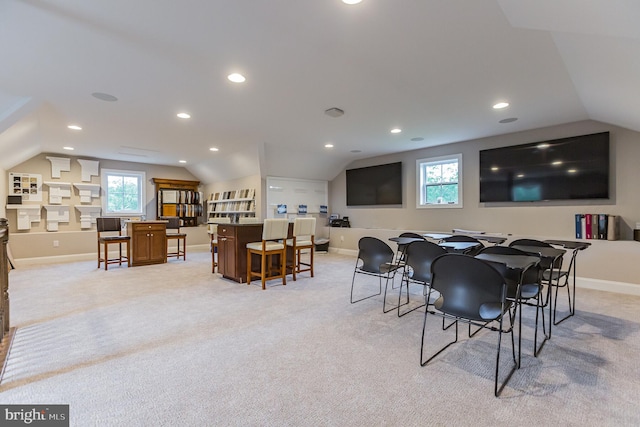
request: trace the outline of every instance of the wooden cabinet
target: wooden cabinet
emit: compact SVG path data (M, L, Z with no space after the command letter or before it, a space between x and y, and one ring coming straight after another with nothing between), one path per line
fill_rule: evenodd
M166 221L129 221L127 224L127 233L131 238L131 265L135 266L163 263L167 262Z
M246 243L261 241L262 237L262 224L219 224L218 229L218 272L224 277L242 283L246 283L247 262L246 247ZM253 268L259 269L258 265Z

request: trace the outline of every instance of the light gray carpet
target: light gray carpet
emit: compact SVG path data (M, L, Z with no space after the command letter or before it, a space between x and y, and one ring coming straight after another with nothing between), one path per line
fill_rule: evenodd
M261 426L482 425L536 425L601 426L640 425L639 409L640 298L579 289L576 316L553 329L553 337L538 359L532 356L531 341L533 332L531 318L525 320L522 369L516 372L499 399L492 392L496 334L484 332L449 349L426 367L418 365L423 313L418 311L399 319L394 312L383 315L381 297L350 305L349 294L354 258L333 254L317 254L316 278L304 274L284 287L272 280L264 292L257 282L249 286L225 280L210 272L210 254L189 252L186 262L174 260L165 265L97 270L94 261L23 268L10 272L12 324L18 328L0 391L0 402L7 404L70 403L71 426L184 426L217 425ZM439 318L429 319L429 337L442 337Z

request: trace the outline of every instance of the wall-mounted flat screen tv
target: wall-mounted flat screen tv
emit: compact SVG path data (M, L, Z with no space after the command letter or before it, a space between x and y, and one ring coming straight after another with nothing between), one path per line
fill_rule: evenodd
M397 162L388 164L346 170L346 201L347 206L400 205L402 204L402 162Z
M609 199L609 132L593 134L480 151L480 202L528 202L554 200L574 200Z

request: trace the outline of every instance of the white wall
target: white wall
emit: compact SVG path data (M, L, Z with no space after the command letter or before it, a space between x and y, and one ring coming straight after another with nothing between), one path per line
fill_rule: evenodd
M637 188L640 176L640 133L592 121L576 123L481 139L367 159L352 163L347 168L367 166L398 161L403 161L403 206L390 208L380 207L347 208L346 203L345 175L344 171L330 183L330 198L331 212L349 216L352 227L361 229L354 238L341 241L333 238L333 229L330 246L348 250L356 250L358 237L373 229L396 231L450 231L454 228L459 228L540 238L575 239L574 213L605 213L621 216L620 231L624 242L592 241L595 245L583 254L579 274L590 278L640 284L640 242L631 241L635 224L640 221L640 192ZM479 203L479 150L599 132L611 131L611 158L613 178L613 193L612 200L598 204L585 202L509 204L495 205ZM464 208L460 209L417 209L415 197L416 178L415 165L416 159L439 156L454 153L463 153Z
M16 211L6 212L6 216L9 220L10 236L10 243L13 255L17 259L45 257L56 257L83 254L94 254L97 250L95 224L91 229L81 230L79 219L79 213L73 206L81 204L76 189L72 187L72 198L63 200L63 205L69 205L69 223L59 223L59 231L51 232L46 231L46 216L43 209L40 223L33 223L29 231L20 231L16 229ZM146 177L146 217L154 220L156 216L156 202L155 187L151 178L198 180L183 167L177 167L97 159L90 159L99 161L99 168L145 171ZM41 153L2 174L1 190L3 207L6 202L8 172L41 174L43 181L56 181L51 176L51 163L46 156L67 157L71 159L69 172L62 172L59 181L73 183L81 182L81 168L76 156L69 156ZM182 229L188 234L188 245L205 245L209 242L205 225L197 227L186 227ZM41 205L48 204L48 186L44 185ZM92 184L100 184L100 177L92 176ZM100 205L100 200L94 200L91 205ZM57 240L57 246L53 245Z

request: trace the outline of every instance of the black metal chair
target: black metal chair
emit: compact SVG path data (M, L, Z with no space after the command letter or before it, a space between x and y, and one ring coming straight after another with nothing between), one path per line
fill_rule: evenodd
M447 348L458 341L458 323L461 322L498 332L495 368L494 395L498 397L518 366L516 357L513 330L513 317L510 310L514 303L507 298L507 284L502 274L489 263L466 255L456 254L446 254L435 259L431 266L432 278L426 297L428 302L434 290L441 294L432 306L426 306L422 332L420 362L424 366ZM433 333L425 334L428 315L438 315L445 319L452 319L455 326L455 339L447 344L429 357L425 357L425 336L433 337ZM503 332L511 335L513 366L499 387L500 352ZM504 322L504 318L508 314L507 326Z
M523 271L519 271L511 269L505 269L504 273L507 285L507 298L517 302L520 309L519 314L519 342L521 342L522 305L536 307L533 354L536 356L549 338L545 322L544 312L544 308L549 306L549 292L544 300L543 298L542 269L539 264L530 267ZM529 256L529 254L516 248L505 246L490 246L481 250L480 253L520 256ZM539 347L537 346L538 334L538 326L541 317L544 337ZM517 364L520 365L520 359Z
M397 247L396 256L396 263L401 263L405 261L405 256L408 244L402 244L398 243ZM402 238L405 237L417 239L426 240L426 238L418 233L410 232L404 232L398 236Z
M362 237L358 243L358 254L352 280L351 293L350 302L353 304L382 294L382 280L385 279L385 285L383 307L384 313L396 308L386 309L386 299L388 284L391 279L392 282L399 267L394 261L394 251L383 241L374 237ZM371 295L354 300L354 289L357 275L371 276L379 278L379 292Z
M410 299L410 292L409 285L412 283L423 286L423 297L426 293L427 287L431 281L431 265L434 259L447 253L446 249L434 243L426 241L417 241L408 245L405 251L405 261L398 301L398 317L402 317L406 314L424 306L424 304L411 308L401 313L401 306L409 305ZM403 289L405 282L407 290L406 302L401 305Z
M103 261L105 265L105 271L108 271L108 265L117 263L121 266L124 261L130 267L130 236L122 234L122 223L121 218L105 217L96 217L97 231L98 255L98 269ZM118 244L118 257L109 258L108 248L110 244ZM126 246L126 255L123 255L122 246L124 243ZM104 257L102 254L101 248L104 247Z
M557 301L560 287L566 287L567 290L568 302L570 313L569 317L573 314L575 307L573 304L573 299L569 287L569 270L562 270L563 262L563 256L559 256L552 260L543 258L542 257L540 265L542 269L542 278L550 285L549 294L551 294L551 287L556 287L555 297L548 295L549 298L554 298L553 311L553 323L557 324L566 319L566 317L555 323L557 307ZM537 239L517 239L509 243L509 247L518 246L528 246L548 248L554 248L551 244Z
M441 240L444 242L463 242L476 243L478 245L464 252L465 255L473 256L480 252L484 247L483 243L479 240L473 237L465 235L452 235Z

